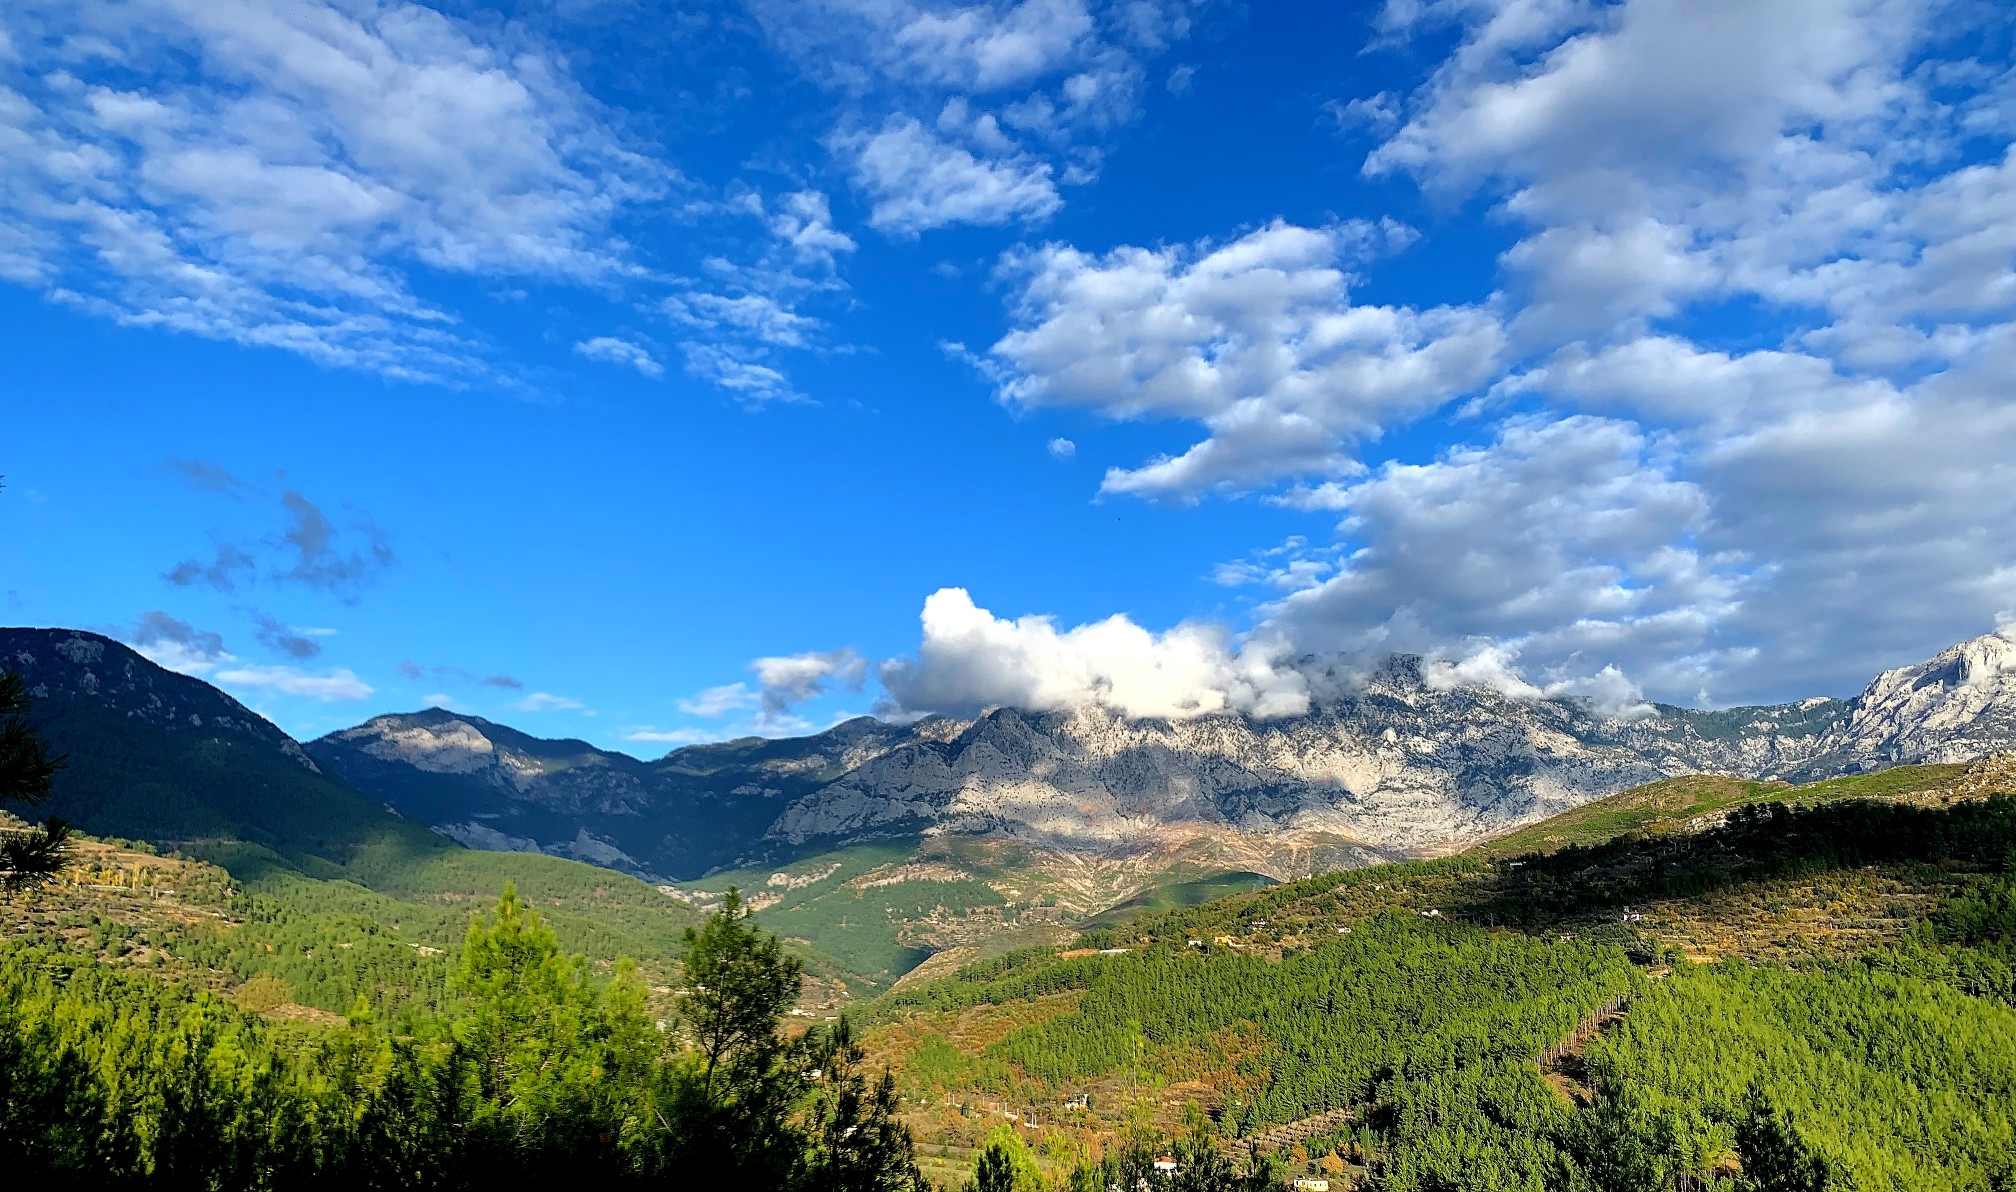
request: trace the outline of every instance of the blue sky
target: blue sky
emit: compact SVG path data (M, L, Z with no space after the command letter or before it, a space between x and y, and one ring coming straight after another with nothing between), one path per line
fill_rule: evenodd
M1624 714L1646 699L1715 704L1853 692L1873 673L2016 621L2016 96L2007 19L1994 5L1921 1L1395 0L1382 5L774 0L680 8L615 0L426 7L380 0L163 0L79 5L29 2L0 17L0 314L7 329L0 580L5 621L103 630L224 687L301 736L438 700L527 728L652 754L683 741L814 729L841 715L1101 704L1134 716L1294 712L1323 693L1301 657L1424 652L1439 680L1584 696Z

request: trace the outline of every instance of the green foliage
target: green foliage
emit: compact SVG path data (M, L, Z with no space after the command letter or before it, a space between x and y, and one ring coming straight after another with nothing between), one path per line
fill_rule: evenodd
M1070 1013L1040 1015L966 1062L927 1036L913 1070L976 1086L982 1062L1009 1066L1023 1095L1130 1081L1137 1061L1151 1082L1206 1080L1229 1094L1222 1130L1237 1137L1334 1109L1350 1109L1349 1125L1331 1134L1369 1165L1370 1188L1398 1192L1874 1189L1940 1192L2016 1187L2016 853L2016 800L2000 798L1937 809L1838 800L1809 808L1738 806L1725 826L1689 836L1633 835L1500 866L1470 856L1329 875L1135 921L1126 955L1060 958L1033 951L970 966L934 985L885 997L884 1015L1025 1002L1068 990L1078 995ZM1873 864L1936 876L1931 888L1960 891L1893 946L1795 968L1733 962L1640 972L1634 965L1670 959L1552 926L1592 913L1623 938L1608 907L1716 892L1744 882L1804 882ZM1072 1175L1071 1188L1173 1186L1128 1166L1131 1142ZM1385 899L1426 891L1449 913L1439 922ZM1325 915L1386 906L1331 935ZM1243 948L1187 947L1232 932ZM1276 960L1263 946L1286 933L1295 937ZM1629 995L1620 1015L1596 1016L1618 993Z
M1727 963L1685 969L1648 988L1618 1027L1588 1049L1590 1071L1606 1096L1642 1107L1642 1112L1609 1132L1600 1149L1634 1149L1674 1169L1731 1144L1762 1187L1913 1188L1931 1192L1985 1187L1990 1177L2016 1171L2016 1011L1858 962L1805 972Z
M1043 1192L1043 1181L1033 1153L1012 1126L1003 1124L991 1131L985 1139L972 1177L965 1186L964 1192Z
M1110 1188L1147 1189L1151 1192L1273 1192L1284 1183L1278 1163L1256 1156L1243 1167L1201 1130L1192 1130L1172 1140L1154 1132L1132 1132L1097 1163L1080 1163L1064 1181L1069 1192L1105 1192ZM1176 1169L1170 1172L1157 1165L1160 1159L1172 1160Z
M903 975L930 956L932 950L911 940L914 925L935 916L959 919L979 909L1001 907L1007 900L986 883L968 879L922 879L863 885L854 882L878 867L908 860L918 843L915 838L847 847L785 868L792 884L767 888L772 869L745 869L713 876L703 886L718 891L724 884L762 886L777 899L760 913L765 926L785 937L802 940L839 963L849 972L883 985Z
M809 1192L842 1192L853 1189L880 1189L922 1192L927 1184L915 1163L912 1133L898 1119L899 1106L894 1076L886 1070L873 1081L861 1068L863 1053L844 1017L831 1029L810 1031L803 1050L813 1065L813 1093L803 1121L808 1140L802 1186Z
M704 1061L703 1087L712 1097L717 1073L730 1088L738 1081L765 1079L776 1058L775 1023L796 998L802 971L798 960L784 955L778 938L755 929L736 889L729 888L721 908L701 929L687 931L686 976L690 986L681 996L680 1008Z
M1157 887L1107 910L1087 921L1086 926L1091 929L1116 926L1130 921L1140 914L1160 912L1198 905L1233 894L1264 888L1277 883L1264 875L1245 871L1233 871L1209 877Z
M1965 765L1912 765L1832 778L1799 786L1707 775L1690 775L1654 782L1598 800L1489 841L1475 850L1482 857L1516 857L1572 845L1599 844L1631 832L1670 831L1693 818L1742 804L1776 802L1806 806L1840 799L1885 797L1946 787L1966 771Z
M37 808L49 800L54 776L65 765L65 758L51 756L42 738L28 718L30 699L19 675L0 671L0 806L10 802ZM69 838L69 825L60 818L52 818L41 825L24 830L0 829L0 887L10 891L28 888L53 878L64 866Z
M85 832L140 838L189 848L206 841L237 841L263 846L289 864L309 871L317 860L339 864L372 841L396 841L412 849L449 849L454 845L388 812L383 805L328 774L318 772L268 741L248 737L137 730L131 720L110 707L80 700L51 701L35 710L37 731L66 751L68 766L54 785L49 807Z
M918 1187L908 1134L896 1120L892 1080L869 1081L846 1026L787 1041L778 1030L797 970L732 908L693 937L712 990L691 1033L652 1021L639 971L622 962L602 984L589 981L582 958L561 952L552 930L508 888L492 914L471 925L453 973L449 1014L418 1018L410 1031L387 1033L361 999L338 1029L279 1026L212 995L44 946L0 946L0 1171L49 1186L155 1189L474 1189L574 1181L615 1188L658 1186L673 1178L706 1187L756 1182L791 1192L908 1192ZM717 1066L697 1046L709 1023L732 1023L733 1043Z

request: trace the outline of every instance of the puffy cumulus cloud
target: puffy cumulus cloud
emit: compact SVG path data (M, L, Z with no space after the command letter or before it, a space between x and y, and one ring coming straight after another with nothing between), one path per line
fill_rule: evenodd
M353 701L369 698L376 690L346 667L315 674L292 665L263 665L247 663L228 651L220 634L195 627L165 612L154 610L143 614L132 628L115 633L151 661L173 671L201 677L230 691L293 696L324 702ZM277 635L282 642L306 642L264 613L252 613L261 641ZM319 648L302 653L283 644L273 648L299 660L319 652Z
M985 362L1003 400L1022 407L1082 406L1119 419L1180 419L1201 423L1210 436L1181 454L1106 474L1103 492L1188 499L1215 488L1258 488L1291 476L1347 473L1357 466L1353 448L1392 422L1411 420L1487 380L1498 362L1502 335L1496 318L1480 308L1358 305L1350 300L1351 266L1407 238L1397 225L1356 223L1314 228L1276 222L1227 243L1153 249L1126 247L1098 256L1056 243L1014 258L1005 268L1019 282L1012 313L1016 327L991 347Z
M1074 56L1094 30L1094 21L1083 0L1025 0L1008 6L977 5L914 11L896 32L891 45L890 64L914 77L954 87L983 91L1030 81Z
M2009 601L2008 576L2016 561L2016 424L2016 413L2002 396L2016 377L2016 345L2007 329L1946 370L1906 383L1843 371L1835 362L1791 351L1718 352L1672 337L1647 337L1595 351L1571 349L1515 381L1522 393L1659 422L1709 504L1710 515L1693 540L1698 550L1747 559L1755 577L1741 601L1716 623L1716 632L1734 645L1718 682L1743 697L1848 690L1881 666L1896 665L1980 632Z
M1519 648L1503 642L1486 642L1477 645L1467 654L1434 653L1424 659L1424 681L1432 689L1486 688L1515 699L1570 698L1585 703L1594 712L1605 717L1633 719L1655 714L1657 709L1644 701L1640 687L1612 663L1592 672L1554 678L1541 688L1519 673Z
M1863 365L1897 364L1939 354L1940 323L2005 317L2014 299L2009 261L2016 216L2010 213L2006 116L1994 115L1952 82L2008 69L2006 63L1919 60L1936 33L1960 40L1967 20L1993 20L1981 11L1910 0L1794 0L1773 4L1632 0L1611 6L1437 3L1405 6L1410 24L1450 19L1463 27L1462 45L1411 100L1408 121L1366 160L1369 173L1407 171L1440 191L1488 187L1504 194L1503 213L1532 230L1504 259L1524 305L1513 325L1522 342L1537 346L1675 315L1691 300L1748 296L1826 315L1803 336ZM1996 147L1990 161L1977 159L1984 133Z
M681 713L714 721L742 713L751 714L732 728L646 728L647 736L631 736L633 740L687 744L719 738L725 734L775 736L810 732L816 725L796 714L800 706L837 690L860 692L871 668L869 660L850 648L797 654L759 657L750 663L756 682L736 682L707 688L676 702Z
M1305 651L1377 654L1393 650L1455 660L1447 674L1510 692L1587 680L1612 663L1678 694L1693 695L1717 645L1715 626L1736 611L1753 578L1743 557L1703 552L1697 541L1710 521L1709 498L1699 485L1676 474L1673 449L1626 421L1582 415L1557 420L1538 416L1512 420L1487 444L1454 448L1428 464L1387 464L1359 481L1298 492L1291 498L1304 507L1342 512L1343 551L1333 574L1268 606L1268 628ZM1521 677L1511 667L1516 658L1539 676Z
M912 117L894 117L877 132L839 134L832 139L833 149L851 159L854 182L871 199L870 225L902 238L954 223L992 225L1045 218L1062 206L1049 164L1020 153L988 158L945 140Z
M1598 5L1459 0L1393 2L1383 22L1395 39L1429 28L1446 56L1423 86L1332 108L1383 139L1367 171L1413 178L1443 201L1481 193L1517 238L1490 290L1433 310L1355 306L1356 275L1383 244L1370 228L1266 227L1233 240L1095 254L1051 244L1010 261L1012 330L982 357L1004 400L1023 407L1080 406L1121 418L1193 420L1209 435L1185 452L1108 472L1103 492L1181 498L1297 482L1272 498L1298 511L1342 514L1334 547L1221 563L1212 580L1287 592L1259 610L1258 635L1312 651L1423 653L1438 681L1484 683L1515 694L1572 694L1631 715L1643 698L1720 702L1851 692L1873 673L1978 633L2016 606L2016 408L2016 166L2006 41L1965 36L1998 19L1989 9L1898 0L1797 0L1771 5L1644 0ZM1467 395L1456 422L1468 441L1426 461L1380 461L1371 448L1381 433Z
M893 714L970 713L991 706L1011 706L1042 711L1098 704L1126 716L1180 719L1236 711L1260 717L1300 714L1310 705L1306 680L1263 645L1236 646L1221 627L1190 623L1156 634L1122 616L1061 630L1049 616L1003 619L976 605L964 589L946 588L927 597L922 614L922 637L915 656L885 664L880 673Z
M1277 546L1252 552L1248 558L1215 564L1206 577L1218 585L1232 588L1262 585L1285 591L1296 591L1316 586L1328 572L1335 571L1337 547L1311 546L1306 537L1296 534Z
M1049 440L1046 446L1047 453L1054 459L1061 461L1068 461L1076 455L1076 444L1068 438L1059 437Z
M36 1L10 6L1 28L14 52L0 56L0 209L13 232L0 247L0 273L63 302L121 321L299 353L318 362L411 379L460 380L487 370L487 350L419 291L420 272L596 282L635 271L613 223L636 203L664 194L672 173L626 147L609 116L572 81L558 57L498 27L487 32L402 0L168 0L142 5L84 6Z
M325 674L315 674L288 665L258 665L240 664L214 672L211 680L225 688L302 697L323 702L355 701L369 698L376 690L347 668L337 668Z
M669 296L662 305L663 312L677 323L717 331L731 331L772 347L806 347L809 334L817 330L821 323L790 308L773 296L753 293L731 296L705 292Z
M655 379L663 375L665 369L644 346L618 337L599 336L577 342L573 348L574 353L586 359L630 367L647 377Z
M794 655L757 658L751 665L759 682L759 700L763 716L770 719L782 718L797 706L824 694L835 685L854 691L861 690L868 670L868 660L848 647L835 650L811 652Z
M804 265L831 268L841 255L854 252L858 246L853 239L835 228L828 198L821 191L803 190L783 195L777 208L769 217L768 224L771 234L789 248L797 262Z
M1078 62L1094 50L1095 19L1084 0L1021 0L1007 3L939 4L883 0L756 0L751 6L771 38L816 78L859 95L885 83L905 87L934 86L967 91L986 91L1026 84Z

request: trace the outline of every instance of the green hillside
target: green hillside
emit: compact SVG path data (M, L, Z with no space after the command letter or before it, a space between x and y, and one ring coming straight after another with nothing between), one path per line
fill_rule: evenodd
M975 1143L989 1116L1013 1111L1045 1122L1030 1138L1060 1180L1089 1148L1140 1130L1199 1131L1234 1149L1262 1145L1293 1174L1318 1174L1318 1159L1375 1190L1558 1188L1564 1192L1776 1188L1991 1189L2016 1179L2016 813L2007 796L1920 807L1918 795L1951 787L1963 767L1917 767L1792 789L1705 779L1659 784L1530 830L1535 852L1490 852L1332 874L1133 918L1064 949L1034 948L879 998L871 1048L902 1071L922 1140L941 1147ZM1728 822L1681 834L1675 824L1720 809ZM1091 1107L1068 1115L1056 1107L1082 1094Z
M337 779L303 765L274 742L247 734L150 731L114 709L74 700L36 703L32 717L52 748L68 759L47 809L90 833L149 840L167 846L187 846L218 839L259 844L294 863L341 862L370 842L395 840L415 849L445 843L424 828L389 813L382 804Z
M1798 786L1712 775L1688 775L1643 785L1582 806L1493 839L1469 851L1485 857L1509 857L1604 841L1630 831L1670 831L1694 818L1742 804L1775 801L1803 805L1834 799L1899 795L1939 789L1966 771L1966 765L1922 765L1896 767L1867 774L1844 776Z
M340 1016L361 998L389 1022L439 1010L449 964L474 913L491 905L508 882L547 919L564 949L586 956L593 971L607 975L621 957L632 957L659 984L676 984L684 930L701 919L692 909L625 875L555 858L449 849L409 853L394 846L372 846L354 862L356 874L317 878L277 862L256 845L217 845L205 859L82 838L79 862L60 882L31 896L0 902L0 919L16 937L54 936L115 964L138 964L215 991L234 993L251 985L249 997L262 1008L285 1005Z

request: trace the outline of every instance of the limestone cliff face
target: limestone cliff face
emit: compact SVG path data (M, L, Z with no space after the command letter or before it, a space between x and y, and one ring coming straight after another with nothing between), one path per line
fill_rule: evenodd
M1954 646L1926 662L1883 672L1849 707L1827 737L1819 759L1834 770L1869 769L1909 762L1963 762L2016 746L2016 634L1991 634Z
M1447 847L1525 819L1543 816L1668 772L1613 738L1604 722L1569 702L1515 700L1486 689L1430 690L1404 660L1375 674L1360 692L1292 719L1258 721L1232 715L1175 721L1128 721L1098 707L1037 715L1004 708L978 717L947 741L921 741L892 750L791 805L770 830L771 837L796 843L926 823L956 831L1009 830L1063 847L1109 848L1153 826L1176 822L1212 824L1243 832L1321 832L1396 851Z
M907 832L1004 833L1068 852L1111 853L1158 832L1221 833L1243 844L1339 837L1384 854L1440 852L1659 777L1698 772L1801 779L1908 762L1966 760L2016 745L2016 639L1991 634L1880 677L1859 697L1707 712L1662 705L1632 717L1605 717L1578 700L1512 698L1489 688L1431 686L1416 659L1397 656L1301 717L1258 720L1232 714L1174 721L1128 720L1096 706L1042 714L1003 707L971 719L935 718L906 727L856 719L819 735L787 741L748 740L681 749L653 764L576 742L541 741L479 719L439 711L381 718L310 744L312 755L357 785L473 844L538 848L586 859L614 850L619 867L683 877L703 868Z

